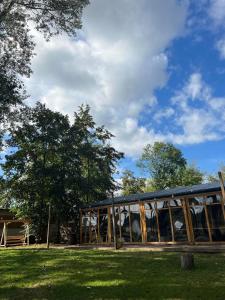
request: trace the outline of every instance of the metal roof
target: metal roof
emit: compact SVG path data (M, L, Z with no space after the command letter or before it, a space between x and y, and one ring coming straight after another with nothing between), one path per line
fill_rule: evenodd
M172 188L170 189L161 190L153 192L134 194L126 196L122 196L116 197L114 199L114 204L130 203L133 202L148 200L153 200L162 198L177 197L187 195L206 193L221 191L221 187L220 182L214 182L216 183L211 183L189 186ZM110 198L100 201L87 205L83 206L83 208L92 208L101 206L105 206L112 205L112 198Z

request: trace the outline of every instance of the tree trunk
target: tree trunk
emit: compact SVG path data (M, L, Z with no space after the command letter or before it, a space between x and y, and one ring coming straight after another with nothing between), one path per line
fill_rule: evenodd
M192 253L183 253L185 254L181 254L181 268L185 270L189 270L193 268L194 266L194 257Z

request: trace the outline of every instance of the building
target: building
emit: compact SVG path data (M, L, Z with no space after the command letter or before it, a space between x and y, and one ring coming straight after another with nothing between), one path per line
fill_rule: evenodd
M29 221L27 220L17 219L13 213L6 209L0 209L0 246L4 246L5 247L10 246L25 245L29 244Z
M225 199L224 184L217 183L197 185L189 187L182 187L147 193L118 197L97 202L82 208L80 212L80 242L91 244L109 244L113 243L113 206L114 204L115 228L117 240L122 243L163 244L168 243L172 244L175 243L192 244L225 242Z

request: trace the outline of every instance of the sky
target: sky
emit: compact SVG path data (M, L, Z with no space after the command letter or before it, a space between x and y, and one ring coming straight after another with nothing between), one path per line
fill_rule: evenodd
M125 159L119 164L120 171L127 168L133 170L138 177L140 173L136 166L136 161L141 154L143 147L156 141L171 142L182 151L189 163L193 163L202 170L209 173L217 171L221 163L225 162L225 0L102 0L92 0L83 13L83 26L74 39L63 35L54 38L47 43L39 33L31 31L37 44L35 51L36 55L32 62L33 75L25 83L30 96L27 101L31 106L37 101L45 103L49 108L68 114L72 120L73 114L82 103L89 104L97 125L105 125L115 136L112 141L113 146L125 153Z

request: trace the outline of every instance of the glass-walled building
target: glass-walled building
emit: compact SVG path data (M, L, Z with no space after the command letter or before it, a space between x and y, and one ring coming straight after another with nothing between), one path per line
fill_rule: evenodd
M192 244L197 243L225 242L225 200L222 196L221 184L217 183L213 183L165 190L150 193L146 193L114 198L114 203L115 225L117 240L123 243L142 243L146 244L151 243L188 243ZM113 244L112 199L107 199L82 208L80 212L80 242L91 244Z

